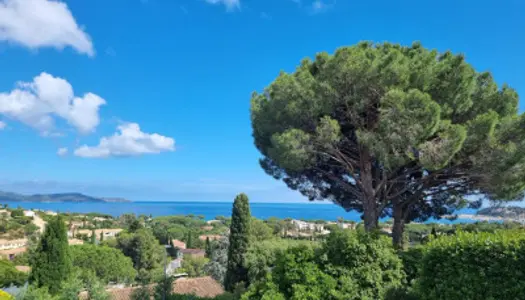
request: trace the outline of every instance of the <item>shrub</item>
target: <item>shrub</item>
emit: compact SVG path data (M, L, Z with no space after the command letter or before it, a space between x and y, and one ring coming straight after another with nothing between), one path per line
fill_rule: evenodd
M402 263L393 248L389 238L359 231L335 230L328 237L319 250L315 248L304 245L292 247L277 254L275 265L271 272L265 274L265 278L253 284L247 293L243 296L242 300L269 299L283 299L370 300L383 299L388 291L400 288L405 281Z
M399 251L399 255L403 263L403 269L406 275L407 282L411 285L413 281L417 277L420 266L421 260L423 256L423 248L419 246L415 246L408 249L404 251Z
M447 236L433 240L426 245L424 250L420 274L416 284L416 289L423 299L472 300L481 298L490 300L503 299L525 299L525 236L524 231L515 230L511 231L507 230L493 233L474 233L458 232L456 236Z

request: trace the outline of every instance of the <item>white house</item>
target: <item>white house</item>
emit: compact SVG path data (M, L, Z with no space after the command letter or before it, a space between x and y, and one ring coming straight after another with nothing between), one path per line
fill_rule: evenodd
M35 217L36 213L33 211L29 210L25 210L24 212L24 216L29 217Z

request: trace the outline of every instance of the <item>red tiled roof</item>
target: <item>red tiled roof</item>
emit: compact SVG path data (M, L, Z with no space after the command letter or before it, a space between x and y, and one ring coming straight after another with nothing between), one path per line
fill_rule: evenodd
M200 297L215 297L224 293L224 291L221 285L211 277L207 276L208 277L190 278L179 278L174 282L173 291L176 294L191 294ZM115 289L109 289L107 290L110 295L110 300L130 300L133 291L139 287L127 287L129 288ZM79 298L84 300L88 298L87 292L82 292L79 296ZM150 290L153 290L154 285L149 285Z
M205 241L208 237L211 240L218 240L222 238L222 236L220 235L200 235L199 238L200 240Z
M182 254L195 255L205 254L205 250L201 249L181 249L180 251Z
M186 249L186 243L185 243L181 241L176 239L172 239L173 246L180 249Z

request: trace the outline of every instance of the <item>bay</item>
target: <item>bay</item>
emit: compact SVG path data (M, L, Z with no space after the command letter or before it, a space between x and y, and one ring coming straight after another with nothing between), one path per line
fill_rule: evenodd
M93 212L107 214L117 217L126 213L142 214L155 217L159 216L178 215L186 215L190 214L199 215L203 215L206 220L214 219L217 216L231 216L232 202L185 202L181 201L171 202L164 202L142 201L123 203L74 203L52 202L12 202L0 201L0 204L8 204L10 208L20 207L27 209L33 209L48 210L59 212L89 213ZM334 221L341 217L346 220L360 222L360 214L354 211L348 212L336 205L329 203L306 203L250 203L252 216L262 219L266 219L271 217L299 219L306 220L321 220ZM452 223L469 223L474 221L466 219L460 219L452 221L441 219L443 220L430 220L427 222ZM470 214L475 213L475 210L466 209L459 212L463 214Z

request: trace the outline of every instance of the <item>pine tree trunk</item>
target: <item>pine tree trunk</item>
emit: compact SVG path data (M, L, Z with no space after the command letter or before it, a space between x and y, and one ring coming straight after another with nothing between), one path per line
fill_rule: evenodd
M402 206L395 202L394 207L394 221L392 231L393 246L397 249L403 249L405 245L403 237L405 225L405 220L403 212Z
M363 218L365 229L368 232L375 230L378 226L378 217L375 192L373 182L372 170L372 166L371 159L367 150L364 150L361 155L361 177L360 179L362 187L363 199L362 198L363 206Z

